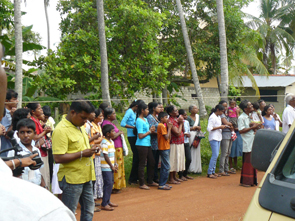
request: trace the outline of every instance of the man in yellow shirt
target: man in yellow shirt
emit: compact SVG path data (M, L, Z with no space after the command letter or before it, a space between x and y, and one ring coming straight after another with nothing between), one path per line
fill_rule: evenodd
M94 211L94 206L92 180L95 180L95 175L92 155L97 152L98 148L96 145L91 148L87 134L83 125L84 125L93 109L86 101L74 101L71 105L68 114L63 116L63 118L60 123L56 127L52 136L52 144L53 154L55 162L60 164L58 175L59 184L60 188L63 192L62 199L63 202L74 214L76 210L78 202L81 204L81 216L80 220L86 220L84 221L92 220Z

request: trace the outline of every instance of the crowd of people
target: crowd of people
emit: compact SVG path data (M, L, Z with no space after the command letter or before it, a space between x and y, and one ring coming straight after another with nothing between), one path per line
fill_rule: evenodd
M28 103L25 108L16 109L18 94L12 90L7 90L6 96L5 113L1 123L1 151L12 147L11 138L7 137L8 131L14 130L13 137L18 143L22 150L17 154L24 155L40 155L44 165L39 169L32 169L25 167L19 177L52 191L53 194L57 194L64 204L75 214L79 201L81 208L81 220L92 220L93 214L101 210L112 211L119 205L110 201L111 194L120 193L122 188L126 188L124 158L128 151L123 131L119 130L115 124L116 118L116 110L105 103L96 108L91 102L82 100L72 102L69 111L56 126L49 106L41 107L40 103ZM193 173L202 174L201 153L201 139L205 137L200 124L197 105L191 105L187 111L183 109L178 110L173 104L165 107L160 103L154 102L147 104L141 100L136 100L131 103L120 124L127 129L127 137L133 154L131 171L127 182L131 185L138 185L140 189L147 190L154 187L160 190L171 190L173 185L178 185L193 178L188 174ZM212 154L207 172L207 177L212 179L237 173L237 157L243 156L240 184L245 187L257 186L257 174L250 161L252 146L255 134L260 129L279 130L280 126L286 134L295 118L295 96L289 93L286 97L287 106L284 111L282 119L275 112L274 104L266 104L263 100L253 103L247 100L242 100L238 106L234 100L226 101L220 101L212 110L209 116L207 128ZM22 165L22 160L11 160L10 166L13 170ZM1 153L1 157L13 157L16 153L13 150ZM219 170L217 174L216 167L220 149ZM147 167L147 178L144 172Z

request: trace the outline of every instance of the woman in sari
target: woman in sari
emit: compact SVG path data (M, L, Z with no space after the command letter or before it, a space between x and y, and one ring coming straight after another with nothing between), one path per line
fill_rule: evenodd
M190 126L190 143L189 141L190 147L193 142L197 132L201 130L200 124L199 115L197 114L199 110L197 106L193 105L192 104L189 108L190 116L188 116L187 121L189 122ZM200 142L197 148L191 148L191 163L188 171L194 173L202 173L201 157L200 144Z
M243 140L243 162L241 174L240 185L245 187L249 187L257 185L257 173L256 169L252 167L251 160L252 144L253 144L255 133L254 135L254 130L258 128L260 124L252 122L249 116L250 114L254 109L253 110L253 105L247 100L245 100L240 103L239 107L243 110L243 113L239 116L238 121L238 128Z

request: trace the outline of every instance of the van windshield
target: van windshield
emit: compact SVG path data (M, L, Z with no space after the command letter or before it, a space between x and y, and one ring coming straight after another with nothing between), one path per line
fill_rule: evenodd
M274 173L277 180L280 180L292 183L295 183L295 133L293 132L287 144L281 159L280 159L278 164L276 168Z
M286 162L282 170L282 172L284 176L285 177L290 179L294 179L295 181L295 149L294 147Z

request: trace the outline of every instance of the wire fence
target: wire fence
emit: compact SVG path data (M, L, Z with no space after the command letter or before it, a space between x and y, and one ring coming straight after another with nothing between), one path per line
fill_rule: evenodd
M140 100L149 100L153 99L158 100L168 100L168 101L173 99L175 100L179 100L194 101L200 98L201 97L182 96L180 97L169 97L165 98L161 97L154 97L156 98L150 97L146 97L126 98L111 98L110 100L115 102L124 101ZM42 101L38 100L26 101L22 101L23 104L32 103L69 103L75 101L81 101L100 102L104 102L108 100L104 99L81 99L76 99L56 100L44 100ZM265 98L286 97L286 95L240 95L238 96L228 96L229 99L234 98L238 98L242 99L243 98L245 99L250 98L261 99ZM203 96L203 99L212 99L221 98L221 96ZM6 102L9 103L14 103L12 102Z

